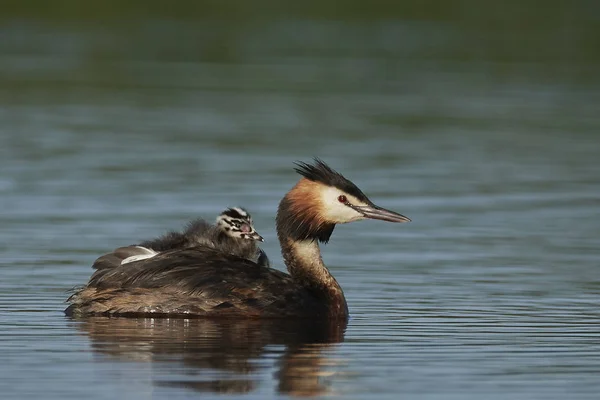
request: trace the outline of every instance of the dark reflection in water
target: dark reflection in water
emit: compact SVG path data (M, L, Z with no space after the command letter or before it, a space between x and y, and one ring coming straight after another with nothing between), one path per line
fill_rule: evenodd
M172 387L182 387L202 392L231 393L246 393L255 390L259 382L258 373L267 366L262 360L270 356L277 358L275 375L279 393L306 396L326 394L331 390L320 378L332 373L326 369L336 364L327 358L327 350L344 340L345 323L312 321L181 319L164 319L142 318L138 319L95 317L80 321L78 329L89 336L92 348L96 353L110 356L123 361L158 363L168 363L170 371L174 365L181 373L170 374L168 381L163 377L153 378L154 385ZM283 345L283 353L275 350Z

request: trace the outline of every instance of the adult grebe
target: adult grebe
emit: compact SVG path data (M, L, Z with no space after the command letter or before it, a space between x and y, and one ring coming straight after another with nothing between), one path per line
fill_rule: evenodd
M377 219L392 222L408 222L410 218L374 205L359 188L320 160L316 158L314 164L297 163L296 171L304 177L281 199L277 213L276 226L284 260L290 274L261 266L251 261L204 246L162 252L156 256L114 267L96 270L87 285L68 299L71 304L65 311L68 315L96 315L186 317L325 318L348 319L347 304L341 287L323 263L318 242L327 243L336 224L368 219Z
M260 265L269 267L270 263L266 253L256 245L256 241L265 241L254 228L251 215L244 209L240 207L233 207L225 210L217 216L215 225L210 224L201 218L191 221L183 232L171 231L157 238L144 241L140 244L117 248L112 252L98 258L93 265L93 269L113 268L117 266L153 257L161 252L198 246L207 246L228 254L232 254L256 262Z

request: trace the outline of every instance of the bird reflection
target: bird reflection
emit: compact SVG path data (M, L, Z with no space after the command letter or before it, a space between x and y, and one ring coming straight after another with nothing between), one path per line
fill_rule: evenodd
M154 385L186 388L203 392L232 393L245 393L253 391L259 383L261 371L273 366L263 360L277 358L275 375L278 393L300 396L310 396L328 394L332 390L322 378L335 373L336 362L327 353L336 343L342 342L346 324L339 321L332 322L314 321L179 319L127 318L94 317L75 322L78 329L89 336L93 350L99 354L112 356L125 361L160 363L177 363L177 379L164 380L164 373L160 379L154 379ZM279 352L278 346L283 346L283 353Z

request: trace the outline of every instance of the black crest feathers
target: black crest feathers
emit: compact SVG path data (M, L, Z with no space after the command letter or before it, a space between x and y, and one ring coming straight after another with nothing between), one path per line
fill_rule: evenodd
M319 158L315 157L314 160L314 164L310 164L303 162L295 162L296 167L295 171L309 180L319 182L329 186L335 187L355 197L360 200L369 204L371 203L367 197L356 185L339 173L334 170Z

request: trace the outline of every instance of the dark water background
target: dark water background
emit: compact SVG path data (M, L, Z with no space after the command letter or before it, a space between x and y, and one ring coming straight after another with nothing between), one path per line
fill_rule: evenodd
M309 2L286 7L276 2L146 2L82 4L72 1L5 4L0 16L0 391L2 399L127 399L209 397L220 392L260 399L289 395L329 395L355 399L597 398L600 387L600 8L595 1L556 2L424 1L361 3ZM345 290L352 316L345 333L332 327L235 321L105 320L74 321L62 315L69 289L88 280L94 258L114 248L178 228L193 216L212 218L226 206L241 205L251 211L275 267L284 270L274 229L277 201L296 181L291 162L320 156L355 182L377 203L412 217L410 225L363 222L337 227L323 258Z

